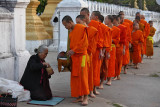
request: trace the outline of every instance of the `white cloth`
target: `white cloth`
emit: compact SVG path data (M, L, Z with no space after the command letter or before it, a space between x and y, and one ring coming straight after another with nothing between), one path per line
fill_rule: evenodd
M7 92L8 90L12 90L13 91L12 96L13 98L17 98L18 96L18 101L26 101L30 100L30 92L28 90L24 90L23 86L21 86L18 82L10 80L5 79L0 77L0 94L8 93Z

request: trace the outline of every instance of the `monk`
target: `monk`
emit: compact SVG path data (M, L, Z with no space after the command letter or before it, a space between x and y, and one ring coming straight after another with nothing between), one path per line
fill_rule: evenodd
M114 18L113 25L119 28L120 30L120 40L118 44L116 46L116 63L115 72L115 76L114 80L120 80L120 76L122 65L123 60L123 56L125 53L125 47L127 36L127 30L126 26L125 26L121 24L120 25L120 20L119 16L113 15L113 20Z
M78 102L82 101L82 105L88 105L88 96L89 92L88 81L87 61L87 53L88 43L87 34L86 30L87 30L86 26L79 24L75 24L70 16L65 16L62 20L62 22L66 29L68 29L70 32L69 36L70 42L70 49L67 53L70 57L71 55L72 62L71 79L71 96L73 97L77 97L77 99L73 102Z
M140 17L141 16L140 12L136 12L135 17L138 17L136 16Z
M107 26L104 24L103 25L104 17L103 15L100 15L99 20L101 23L102 32L104 36L104 48L103 49L104 57L102 61L101 72L100 77L101 79L100 86L97 88L102 89L103 89L103 83L105 79L106 75L108 71L108 63L110 55L112 39L111 34L111 29ZM108 46L105 44L109 44L109 46Z
M92 26L96 28L98 31L97 37L96 39L97 43L97 47L95 53L93 55L93 76L94 88L93 90L94 94L98 95L100 94L96 89L96 87L100 86L100 76L101 60L103 59L104 55L102 51L104 47L104 42L103 44L104 38L102 34L101 23L99 21L100 12L96 11L93 11L91 17L91 21L89 17L90 14L88 9L87 8L83 8L80 12L80 15L84 15L85 16L85 20L88 26Z
M133 23L132 39L133 54L133 62L135 66L136 69L138 69L138 63L142 62L141 61L141 45L144 41L143 37L143 33L140 29L139 31L139 24L136 22Z
M85 21L85 16L83 15L78 15L76 18L76 23L78 24L82 24L86 26L87 26L88 40L88 48L87 50L88 56L87 60L88 58L87 62L88 68L88 83L89 87L90 95L92 98L95 98L95 95L93 93L93 86L94 88L93 79L93 64L92 62L93 58L93 54L95 53L97 45L97 43L95 39L96 39L98 30L92 26L88 26Z
M130 60L130 56L129 49L131 45L131 27L129 23L125 22L124 21L124 15L120 15L120 23L125 26L127 27L127 32L126 30L127 36L126 42L125 47L126 45L125 50L125 55L123 55L123 62L124 70L124 74L128 73L127 72L127 65L129 64Z
M150 33L148 37L147 36L146 47L146 52L147 58L150 57L148 58L152 58L153 54L153 44L154 40L153 42L153 37L155 34L156 30L153 26L153 21L149 21L150 27Z
M130 25L129 29L130 27L130 38L128 38L129 42L130 42L129 45L129 49L130 53L129 51L130 57L130 59L129 57L130 61L130 66L132 62L132 55L131 50L132 52L131 43L131 34L133 27L133 22L132 21L128 19L124 19L124 22L128 23ZM124 16L125 15L123 11L121 11L120 10L119 15L123 15ZM140 13L138 12L135 14L138 16L140 16ZM123 60L123 64L124 66L124 62ZM126 68L125 65L124 68ZM125 71L125 70L124 69L124 71Z
M144 15L141 15L140 18L141 18L140 23L144 24L145 28L144 29L144 33L143 31L144 35L143 33L144 37L143 35L144 39L143 48L142 55L142 59L144 54L145 56L146 54L146 42L148 35L149 37L150 29L150 24L146 22L148 21L145 21L145 19Z
M105 23L110 29L111 27L112 32L111 35L112 39L111 44L112 42L111 46L110 57L108 63L108 68L106 76L107 80L106 85L111 86L112 78L113 77L115 76L115 68L116 54L116 44L118 44L120 40L120 29L118 27L114 26L113 26L112 22L113 24L113 16L112 15L108 15L108 17L107 15L105 19Z
M134 21L135 23L136 21L139 25L139 31L140 29L143 33L143 39L144 37L144 33L145 25L144 24L140 22L140 17L138 16L137 15ZM140 58L142 58L141 63L143 63L143 54L144 50L143 47L144 49L143 44L140 45L142 45L141 48L141 53L142 57Z

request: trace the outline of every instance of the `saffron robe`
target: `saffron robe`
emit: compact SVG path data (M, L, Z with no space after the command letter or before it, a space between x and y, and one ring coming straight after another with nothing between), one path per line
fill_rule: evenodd
M74 51L75 52L71 57L72 61L71 78L71 96L73 97L77 97L90 94L89 93L88 80L87 62L87 56L88 42L87 33L87 29L84 25L78 24L76 24L74 28L70 33L69 35L70 43L70 49Z
M133 54L133 63L136 64L141 62L141 45L144 41L143 34L143 32L139 30L138 30L134 32L132 32L132 40Z
M92 26L90 26L87 28L88 34L88 49L87 50L88 54L87 59L88 73L88 79L89 91L93 91L94 84L93 79L93 64L92 59L93 61L93 55L95 52L97 47L97 43L96 38L97 38L98 30Z
M110 53L110 57L108 65L108 71L106 77L114 77L115 75L115 68L116 54L116 45L119 43L120 39L120 29L117 27L114 26L110 29L112 29L112 49Z
M146 47L146 56L153 56L153 41L154 43L153 38L154 34L155 36L156 29L154 27L150 27L150 33L148 37L147 36Z
M111 40L112 42L112 38L111 34L112 32L110 28L102 23L101 22L101 26L104 37L104 47L106 48L105 52L106 50L104 57L102 61L101 70L101 77L105 77L108 69L108 60L106 60L106 56L107 58L106 53L106 52L110 52L111 50L111 42L112 44Z
M94 86L99 86L100 84L100 75L101 61L99 57L100 51L100 49L102 49L104 45L104 35L102 33L101 23L97 21L93 20L91 20L89 24L88 25L88 26L92 26L96 28L98 31L97 38L96 39L97 43L97 47L95 52L93 54L93 59L95 59L91 61L93 61L93 78Z
M143 49L142 54L146 54L146 42L148 35L149 37L150 29L150 25L151 24L147 23L148 22L143 19L141 19L140 22L141 23L144 25L143 37L144 37Z
M125 65L129 64L130 60L129 47L129 43L131 43L131 28L129 27L131 27L129 23L125 22L123 22L123 25L127 27L127 37L125 47L126 45L125 51L125 55L123 55L123 65Z
M121 24L118 26L117 26L120 30L120 39L119 44L116 45L116 62L115 66L116 64L115 69L115 76L116 76L120 75L122 66L123 58L123 47L126 43L127 37L127 30L126 26L125 26Z

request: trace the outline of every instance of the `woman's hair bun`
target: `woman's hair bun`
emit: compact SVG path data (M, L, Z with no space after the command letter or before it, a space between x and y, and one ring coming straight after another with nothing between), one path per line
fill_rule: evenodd
M36 47L34 50L35 53L38 53L38 49Z

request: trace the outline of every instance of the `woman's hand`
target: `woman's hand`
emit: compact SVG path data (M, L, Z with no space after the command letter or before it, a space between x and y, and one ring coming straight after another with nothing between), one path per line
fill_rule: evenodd
M43 62L42 64L46 66L47 68L50 67L49 63Z

